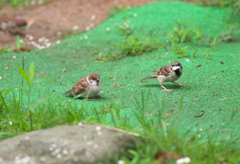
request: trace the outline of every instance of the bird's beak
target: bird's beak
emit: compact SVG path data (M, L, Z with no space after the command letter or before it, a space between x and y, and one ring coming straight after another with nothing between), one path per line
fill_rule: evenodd
M99 82L100 80L98 77L96 81Z

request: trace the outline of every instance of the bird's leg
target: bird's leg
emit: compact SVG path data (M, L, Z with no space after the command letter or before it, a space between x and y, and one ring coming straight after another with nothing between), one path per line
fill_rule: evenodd
M165 89L162 91L169 91L170 92L174 90L169 89L169 90L164 87L162 83L160 83L161 87Z
M93 98L89 98L88 96L84 98L89 101L91 101L95 99Z
M171 82L174 83L178 86L186 86L186 84L182 84L175 82Z

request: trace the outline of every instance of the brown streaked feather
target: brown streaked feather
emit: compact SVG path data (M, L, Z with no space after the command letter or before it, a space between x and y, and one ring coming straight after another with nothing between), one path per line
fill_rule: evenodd
M89 85L87 81L87 77L82 77L84 78L80 79L80 81L76 84L73 86L72 91L75 93L73 94L78 94L85 91L88 85Z
M169 74L170 73L171 73L170 67L172 66L170 65L163 67L155 71L154 71L157 75L161 75L168 76Z
M83 77L83 78L79 80L79 82L74 85L72 89L72 90L67 91L65 94L69 94L67 95L72 96L76 94L79 94L85 91L88 85L89 85L87 81L87 77Z

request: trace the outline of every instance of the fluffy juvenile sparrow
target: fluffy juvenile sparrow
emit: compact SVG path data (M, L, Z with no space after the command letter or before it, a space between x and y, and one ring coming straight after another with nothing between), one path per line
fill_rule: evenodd
M81 98L86 98L90 100L92 100L93 97L97 96L97 95L101 90L102 86L99 77L100 79L100 75L97 73L91 73L93 74L89 74L87 77L83 77L83 78L79 80L79 82L74 85L73 88L65 93L67 95L70 97Z
M149 76L141 80L141 82L145 82L143 80L150 78L157 78L160 83L161 87L165 89L162 91L174 91L169 89L167 89L163 86L163 82L172 82L179 86L187 86L184 84L182 84L175 82L182 74L182 66L180 62L176 61L170 65L163 67L153 72L157 73L156 74Z

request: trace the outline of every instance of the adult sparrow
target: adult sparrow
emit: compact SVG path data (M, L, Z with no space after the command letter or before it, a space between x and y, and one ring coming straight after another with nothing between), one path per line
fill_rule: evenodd
M156 74L149 76L141 80L141 82L144 82L145 79L152 78L157 78L160 83L161 87L165 89L162 91L172 91L174 90L167 89L163 86L163 82L172 82L179 86L187 86L184 84L182 84L175 82L182 74L182 66L180 62L176 61L170 65L163 67L153 72L157 73Z
M92 100L93 97L97 96L97 95L101 90L102 86L99 77L100 79L100 75L97 73L93 73L91 74L90 74L86 77L81 78L78 83L75 84L72 89L66 92L65 94L70 97L81 98L87 98L88 100Z

